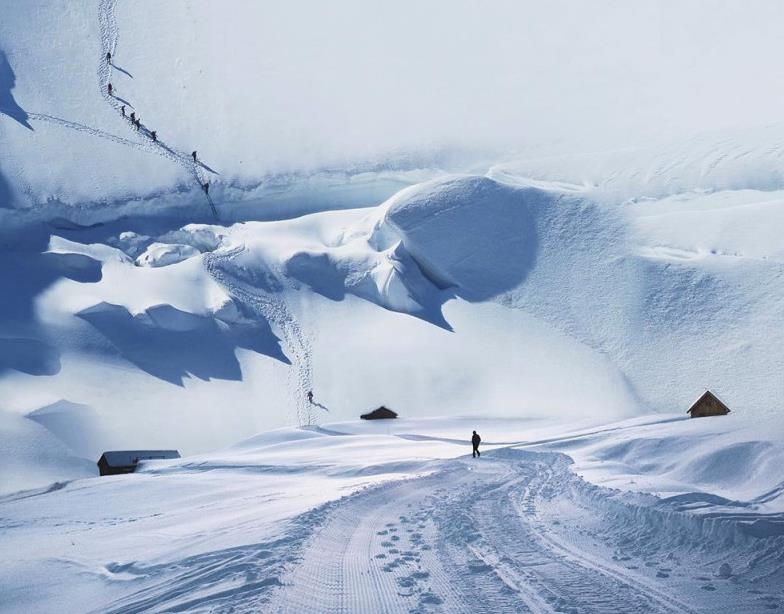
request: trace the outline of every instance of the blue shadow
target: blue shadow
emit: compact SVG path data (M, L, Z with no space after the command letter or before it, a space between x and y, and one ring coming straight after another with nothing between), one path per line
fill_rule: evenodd
M101 303L76 314L100 332L114 346L120 356L151 375L176 385L183 386L183 378L191 376L204 380L217 379L242 381L241 367L234 351L238 347L264 354L290 364L281 349L279 341L266 321L246 325L220 326L215 319L181 311L169 305L154 306L141 314L133 315L123 306L107 303Z
M29 117L26 111L20 107L13 97L12 92L15 86L16 79L15 74L10 65L4 52L0 50L0 114L6 115L32 131L33 129L29 122Z

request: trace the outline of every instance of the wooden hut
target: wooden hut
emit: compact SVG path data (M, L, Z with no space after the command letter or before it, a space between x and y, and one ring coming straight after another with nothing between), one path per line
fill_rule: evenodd
M398 417L397 413L390 409L382 406L370 412L361 415L360 418L364 420L394 419Z
M180 453L176 450L132 450L128 451L105 451L102 455L97 463L99 469L100 475L110 475L130 473L134 472L139 462L144 460L165 459L171 459L180 458Z
M725 415L731 411L723 402L710 391L706 390L692 405L687 411L691 418Z

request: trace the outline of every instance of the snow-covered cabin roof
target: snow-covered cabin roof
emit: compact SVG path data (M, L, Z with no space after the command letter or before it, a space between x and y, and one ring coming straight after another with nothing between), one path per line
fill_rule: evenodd
M117 467L132 466L143 460L180 458L180 453L176 450L129 450L125 451L104 451L99 462L104 459L109 467Z

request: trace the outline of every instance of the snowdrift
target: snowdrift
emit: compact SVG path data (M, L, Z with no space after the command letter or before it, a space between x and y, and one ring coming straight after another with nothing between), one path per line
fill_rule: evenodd
M60 400L89 405L97 411L116 445L150 446L143 425L150 419L159 425L154 445L196 451L231 442L264 427L356 416L383 401L411 416L484 412L507 416L516 412L610 419L645 411L684 411L705 388L712 388L740 415L777 420L777 401L784 393L775 365L784 338L763 323L776 320L783 294L780 246L769 229L781 219L779 194L750 191L696 195L617 207L558 184L533 186L470 175L452 176L408 187L374 209L327 212L278 222L246 222L228 227L149 220L70 228L41 227L11 253L2 283L14 285L2 342L15 350L4 353L5 375L0 383L13 410L26 413ZM178 425L195 415L221 427L183 432ZM316 406L306 402L306 391L316 389ZM231 399L232 414L214 411Z

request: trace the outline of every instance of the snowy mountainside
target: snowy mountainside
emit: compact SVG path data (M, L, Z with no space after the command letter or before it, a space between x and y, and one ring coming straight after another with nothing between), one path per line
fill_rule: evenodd
M775 193L767 193L753 222L737 223L756 191L723 193L617 207L556 185L546 189L463 174L408 187L377 208L325 212L277 222L245 222L230 226L122 221L90 228L51 229L43 261L25 259L23 246L6 281L48 271L49 281L28 290L23 285L3 340L25 350L10 357L0 385L9 408L21 414L63 400L90 406L104 447L175 446L188 453L224 445L263 428L354 416L382 402L415 416L464 413L588 416L610 419L647 411L682 411L706 388L714 389L736 412L777 421L782 382L774 372L782 340L776 329L761 325L779 317L784 290L778 243L766 233L780 215ZM306 403L306 391L316 390L316 404Z

